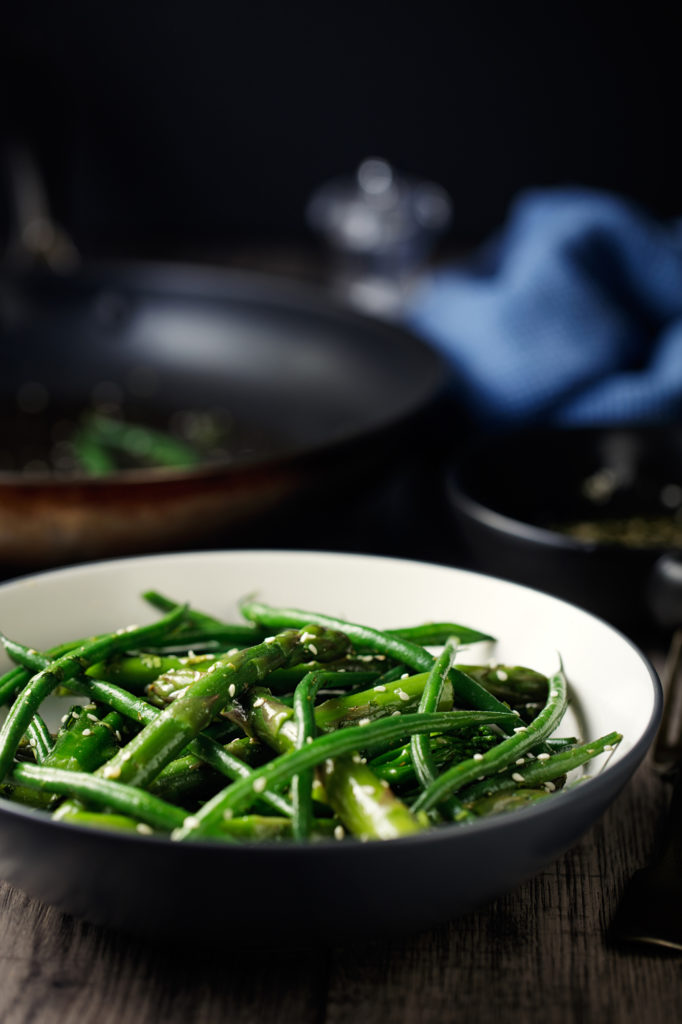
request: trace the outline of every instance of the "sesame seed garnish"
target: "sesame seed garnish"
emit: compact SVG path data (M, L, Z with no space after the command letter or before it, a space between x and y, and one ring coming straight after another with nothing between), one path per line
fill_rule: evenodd
M395 692L398 697L403 701L410 701L410 696L404 690L400 689L396 689Z
M473 754L473 760L478 761L484 760L483 759L483 754L479 752Z
M549 696L551 698L555 698L559 696L558 692L557 690L554 690L550 691Z
M546 752L544 752L537 755L537 760L542 760L540 761L548 760L550 756L550 754Z
M32 736L29 741L29 745L32 747L36 747L37 743L36 738Z
M501 681L505 681L509 678L507 672L499 668L496 673L497 679Z
M386 686L382 684L379 684L374 687L375 692L386 692Z
M518 727L514 728L513 732L516 733L521 733L527 731L525 726L520 726L522 727Z
M236 691L236 687L234 683L231 683L228 688L228 694L230 698L234 698Z
M83 729L82 734L84 736L88 736L92 735L92 731L90 728L87 728Z
M87 715L88 719L95 722L99 722L99 720L96 715L92 714L93 713L88 713Z
M342 840L345 836L345 831L342 825L338 824L334 829L333 833L335 840Z
M520 757L515 761L516 765L521 765L525 764L526 759L524 757Z
M313 736L310 735L306 737L306 742L307 744L311 744L313 741Z
M369 717L365 717L361 719L359 719L357 724L362 727L366 726L366 725L370 724L371 719Z
M400 676L400 680L406 679L409 678L409 673L405 672Z
M318 653L318 649L314 644L310 643L308 645L308 649L310 653L312 653L315 657Z
M265 777L261 776L254 779L253 784L253 790L256 792L262 792L266 787L266 781Z
M270 636L265 638L263 642L269 644L275 641L275 636Z
M554 783L550 781L544 783L544 788L545 788L547 792L551 792L555 791L556 787Z
M120 766L115 765L105 766L102 772L103 777L108 778L114 779L118 778L121 774L121 770Z
M400 714L402 713L398 710L394 710L396 711L393 711L390 717L394 717L402 715Z
M136 825L136 830L139 834L148 835L153 834L153 829L146 823L141 822Z
M256 708L260 707L265 703L264 698L260 697L257 697L253 702L253 707Z
M232 809L228 807L223 813L223 819L228 820L232 819L234 813Z
M183 828L196 828L200 826L200 819L193 815L189 815L184 819L183 824Z
M515 772L511 776L514 781L521 783L524 781L524 777L521 773Z

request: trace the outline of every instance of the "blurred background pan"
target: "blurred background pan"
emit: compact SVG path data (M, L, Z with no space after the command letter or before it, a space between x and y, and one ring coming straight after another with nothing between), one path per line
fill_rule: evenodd
M346 502L358 480L381 471L397 452L400 435L412 444L423 416L440 394L446 377L440 358L418 340L390 325L369 320L333 306L311 289L281 280L227 271L165 265L127 265L66 273L7 272L0 283L1 349L0 403L3 468L0 472L0 563L23 568L145 550L200 544L267 517L293 500L320 498L328 485ZM48 428L93 402L116 405L128 417L161 426L186 411L215 414L228 426L225 454L209 464L189 469L130 469L99 478L47 472L31 454L21 465L15 450L43 422Z

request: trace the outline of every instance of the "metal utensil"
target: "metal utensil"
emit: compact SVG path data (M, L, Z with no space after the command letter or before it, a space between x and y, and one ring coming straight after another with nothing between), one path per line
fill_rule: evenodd
M612 924L613 935L619 940L654 945L682 951L682 815L682 774L678 773L668 810L665 829L657 856L650 865L636 872L626 886Z

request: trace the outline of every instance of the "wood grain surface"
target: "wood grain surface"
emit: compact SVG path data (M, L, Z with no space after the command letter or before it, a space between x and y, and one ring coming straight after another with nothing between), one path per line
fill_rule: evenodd
M243 1024L444 1024L452 1022L547 1024L577 1022L669 1024L680 1019L682 1000L682 955L614 945L607 929L625 879L644 862L654 845L657 819L667 797L666 786L645 764L605 816L578 845L525 884L490 905L434 931L363 945L256 954L204 949L191 934L181 948L150 944L78 922L0 882L0 1021L4 1024L210 1024L222 1021Z

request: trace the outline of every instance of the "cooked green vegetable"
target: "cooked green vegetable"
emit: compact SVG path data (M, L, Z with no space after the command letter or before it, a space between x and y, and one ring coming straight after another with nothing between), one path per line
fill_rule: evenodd
M568 705L568 684L562 667L550 678L523 666L455 663L463 646L494 641L487 633L454 623L440 622L383 631L323 614L243 602L244 623L228 624L150 590L143 597L165 615L152 625L120 629L94 638L67 642L44 654L0 634L5 650L17 665L0 679L0 702L10 706L0 733L0 785L4 797L50 811L58 820L96 827L166 835L178 842L207 839L219 842L309 841L350 836L362 840L397 838L444 825L466 828L482 816L516 810L561 790L568 773L614 748L621 738L617 732L585 743L553 736ZM90 701L85 707L69 704L60 727L51 734L43 701L52 693ZM426 646L443 648L436 656Z

